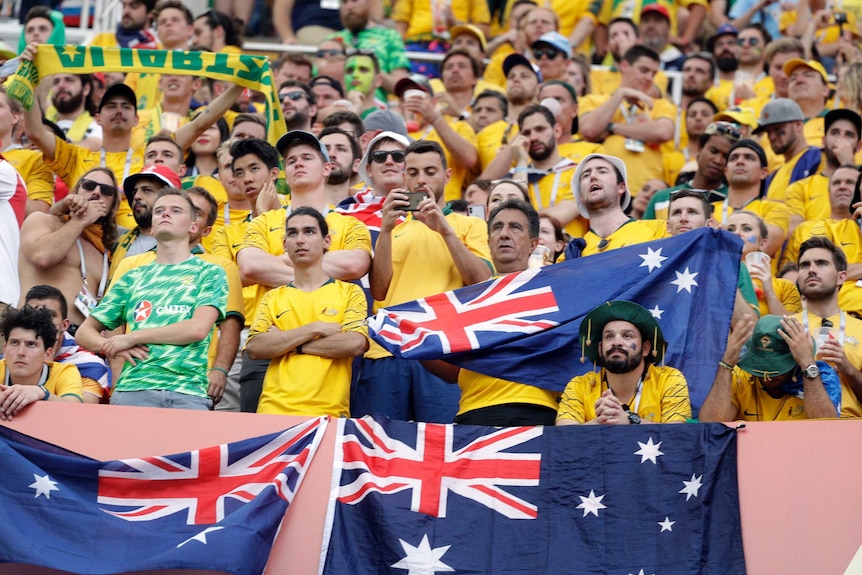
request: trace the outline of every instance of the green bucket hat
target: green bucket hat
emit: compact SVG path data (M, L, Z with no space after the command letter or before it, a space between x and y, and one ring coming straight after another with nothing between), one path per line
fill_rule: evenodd
M598 348L602 333L606 324L612 321L626 321L636 326L640 333L643 341L650 341L652 345L652 352L644 359L648 363L659 363L663 361L666 349L666 344L659 324L649 311L640 305L629 301L611 301L600 305L589 312L581 322L579 330L579 338L582 350L582 363L586 355L595 365L599 356Z
M773 378L789 372L796 367L796 361L793 357L788 345L778 332L780 326L781 316L775 315L765 315L759 319L750 338L746 343L746 351L739 360L737 364L742 370L757 377L768 378Z

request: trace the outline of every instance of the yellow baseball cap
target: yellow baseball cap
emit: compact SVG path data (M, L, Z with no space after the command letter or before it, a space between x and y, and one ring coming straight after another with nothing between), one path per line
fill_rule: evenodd
M723 121L730 122L756 129L759 125L753 109L746 107L740 107L736 106L727 109L714 115L713 122Z
M453 26L450 30L450 37L454 40L456 36L462 33L468 33L476 37L479 41L483 52L487 50L487 42L484 33L476 26L469 24L465 24L463 25L459 25Z
M800 58L793 58L786 62L783 67L783 72L789 77L794 70L801 66L807 67L819 73L821 76L825 84L829 84L829 80L827 72L822 64L814 60L807 60Z

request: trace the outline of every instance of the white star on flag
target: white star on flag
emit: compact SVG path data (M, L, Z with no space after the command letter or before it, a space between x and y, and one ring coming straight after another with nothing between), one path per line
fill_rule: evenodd
M683 289L690 293L691 293L691 287L700 285L695 280L695 279L699 272L691 272L687 266L683 272L675 271L677 279L670 282L672 284L677 286L677 293L681 292Z
M647 254L638 254L643 260L639 267L648 266L648 273L651 273L654 269L662 267L662 262L668 259L668 258L661 255L662 249L661 247L656 251L648 247L648 251Z
M49 475L39 476L34 474L35 481L27 487L35 489L35 494L34 498L38 498L40 495L44 495L46 499L50 499L50 491L59 491L59 487L56 487L57 482L50 479Z
M456 570L439 560L450 547L449 545L442 547L432 549L429 542L427 534L424 534L419 546L415 547L400 538L399 541L406 555L403 559L392 565L393 568L404 569L408 571L407 575L434 575L438 572L452 572Z
M206 533L218 531L224 529L224 527L220 526L217 527L211 527L207 528L201 532L177 545L177 549L181 547L192 541L198 541L206 545L207 544Z
M685 487L677 493L686 494L686 502L693 496L697 498L699 489L703 486L701 480L704 475L698 476L693 473L690 481L683 481Z
M657 465L656 457L660 456L665 454L659 450L662 442L654 444L651 436L647 443L637 442L641 448L633 454L641 456L641 465L648 460Z
M668 516L666 516L665 520L662 522L657 522L660 527L661 525L661 531L659 532L671 531L672 533L672 526L677 522L675 521L670 521Z
M652 309L648 310L653 317L658 320L660 320L662 315L665 311L665 310L660 309L658 305L656 303L656 306Z
M583 517L587 517L587 514L591 513L598 517L598 511L607 507L603 504L601 502L605 495L599 496L595 495L592 489L588 497L580 496L582 503L577 506L578 509L583 509Z
M640 569L638 573L636 574L628 574L631 575L645 575L645 573L643 569Z

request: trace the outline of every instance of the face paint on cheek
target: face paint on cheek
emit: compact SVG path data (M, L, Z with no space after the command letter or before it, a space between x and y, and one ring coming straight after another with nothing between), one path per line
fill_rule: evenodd
M746 238L747 243L753 243L751 244L757 243L758 238L755 236L750 236Z
M628 346L634 351L637 349L637 345L633 343Z

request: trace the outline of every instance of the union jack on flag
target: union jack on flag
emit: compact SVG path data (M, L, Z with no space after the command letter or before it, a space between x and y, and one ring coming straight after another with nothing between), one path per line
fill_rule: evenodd
M251 501L271 485L278 496L289 504L292 500L301 478L322 436L321 428L325 428L325 420L319 417L272 436L264 444L243 442L215 446L171 456L158 456L112 461L99 470L98 501L106 512L129 521L149 521L177 513L186 513L186 525L214 524L221 522L229 512Z
M181 569L242 575L262 575L277 533L323 438L328 419L322 416L286 430L175 455L110 461L93 459L0 426L0 456L4 473L0 489L0 563L20 563L38 565L67 572L101 574ZM32 533L40 533L45 543L21 545L21 541L33 541Z
M401 440L390 435L380 423L368 417L357 420L339 421L346 428L342 440L342 469L356 471L347 482L339 487L338 501L351 505L359 503L372 492L388 495L404 491L411 491L409 510L440 518L446 517L449 492L470 499L511 519L537 519L537 506L507 491L506 486L530 487L539 485L541 458L540 453L508 451L513 447L522 446L542 435L542 427L517 427L494 430L480 435L459 448L455 446L453 425L420 423L415 426L415 435Z
M395 353L403 357L411 357L410 352L421 347L423 354L435 349L444 354L464 352L494 345L494 334L531 334L557 326L557 322L544 318L548 314L560 311L551 286L526 287L541 270L531 269L520 273L507 275L490 282L424 298L399 306L395 314L384 308L369 320L369 327L382 339L391 344Z

